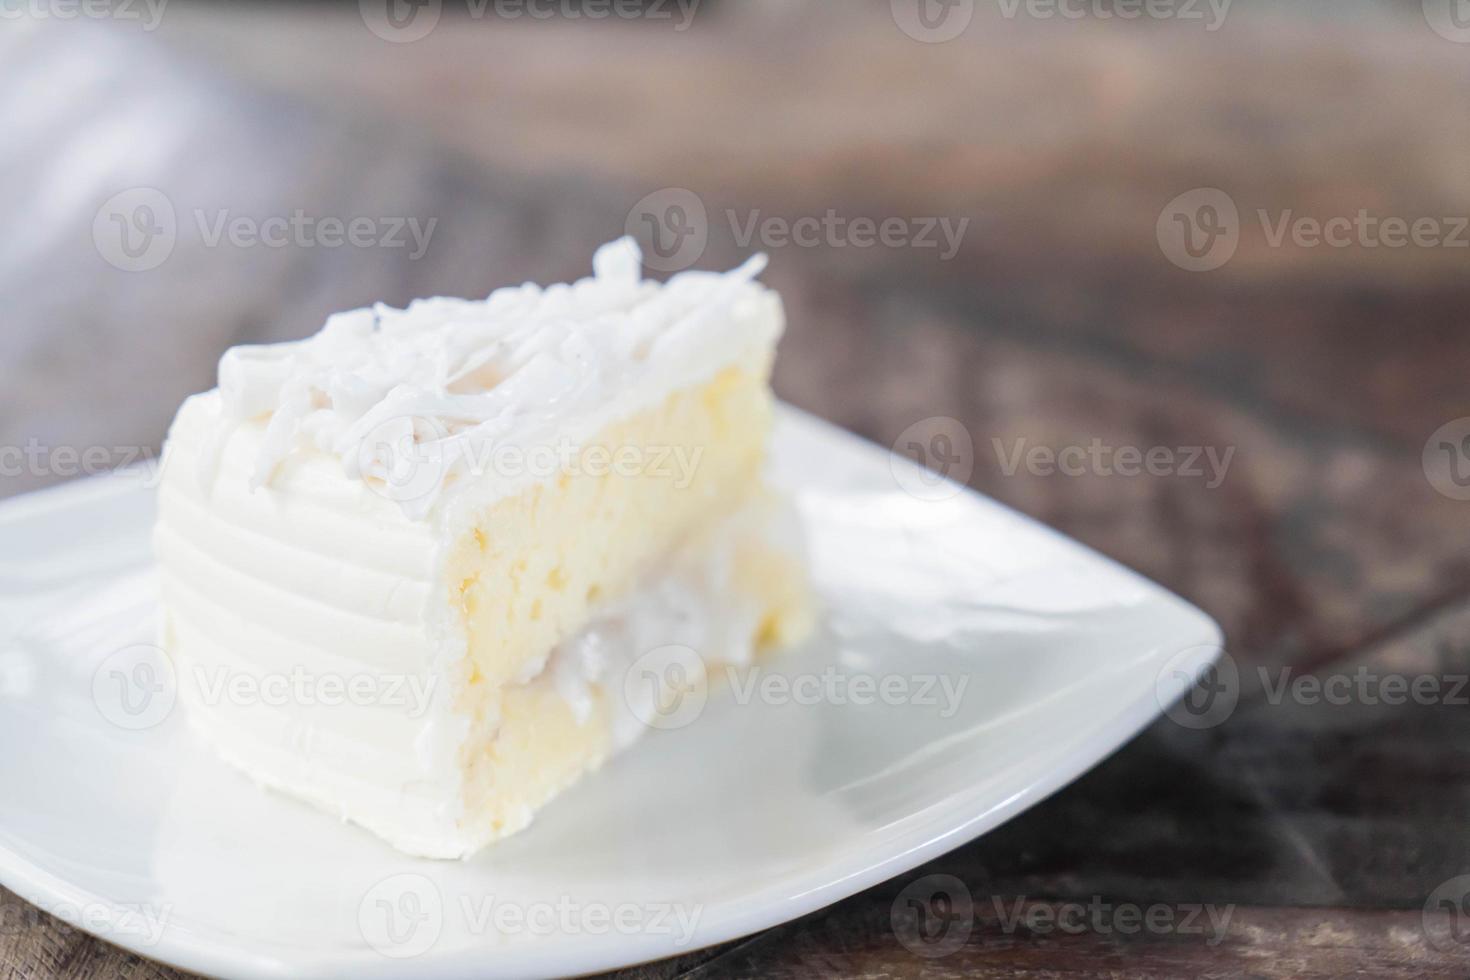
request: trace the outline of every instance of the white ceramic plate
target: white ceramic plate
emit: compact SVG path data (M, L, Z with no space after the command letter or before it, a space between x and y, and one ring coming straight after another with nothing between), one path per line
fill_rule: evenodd
M108 721L92 689L114 679L99 669L118 649L149 639L151 487L138 472L90 480L0 504L0 882L30 901L112 942L190 970L230 976L548 976L620 967L731 939L800 916L902 872L990 830L1076 778L1151 721L1217 654L1221 636L1210 618L1162 589L1026 518L812 418L785 410L775 439L774 478L795 492L808 529L815 578L827 609L827 626L813 643L763 668L757 688L719 684L695 724L651 736L546 808L531 828L464 863L408 859L364 832L255 785L213 759L172 710L154 727L130 732Z

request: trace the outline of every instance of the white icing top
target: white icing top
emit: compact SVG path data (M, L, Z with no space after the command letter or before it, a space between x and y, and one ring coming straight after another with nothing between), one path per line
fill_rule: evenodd
M684 272L662 284L641 279L641 252L631 238L601 246L594 258L594 275L571 285L503 287L482 301L442 298L415 301L404 311L384 305L333 315L318 334L299 342L232 348L220 362L221 419L201 462L201 481L211 486L222 448L242 422L266 422L251 487L270 485L284 462L299 452L322 452L339 458L348 476L391 489L409 517L422 518L495 448L544 445L556 438L583 435L710 375L751 349L768 349L782 328L778 299L755 281L767 260L758 254L730 273Z

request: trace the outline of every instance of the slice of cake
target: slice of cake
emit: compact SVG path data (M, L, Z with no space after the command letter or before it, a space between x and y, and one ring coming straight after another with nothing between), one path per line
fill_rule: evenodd
M527 825L536 809L650 727L659 727L717 664L745 664L759 649L790 642L805 626L800 564L781 504L762 488L761 473L772 412L768 376L784 320L780 298L756 282L763 256L727 274L686 272L663 284L643 280L637 245L624 239L597 251L593 277L567 286L502 288L483 301L435 299L339 314L304 342L231 349L221 360L218 389L187 400L170 431L155 539L162 584L162 643L173 657L191 723L223 756L262 783L307 799L417 855L458 858Z

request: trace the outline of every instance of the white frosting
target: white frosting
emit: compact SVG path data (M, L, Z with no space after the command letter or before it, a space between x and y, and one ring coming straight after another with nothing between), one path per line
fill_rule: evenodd
M222 455L214 491L206 494L194 477L195 465L218 416L217 393L187 402L170 435L171 454L160 490L160 518L154 534L164 616L163 645L174 655L190 723L227 759L259 780L364 823L405 849L428 854L452 846L460 768L455 753L469 726L452 712L453 640L434 636L426 627L437 591L437 537L427 525L408 522L398 508L324 458L296 461L288 479L293 492L251 492L247 478L259 451L260 426L241 427ZM432 692L428 709L419 714L388 704L268 704L208 694L219 679L285 677L302 665L321 678L400 677Z
M730 273L685 272L662 284L641 279L641 255L635 241L625 237L596 251L593 278L544 288L533 284L499 289L482 301L439 298L416 301L403 311L380 305L332 316L319 334L300 342L232 348L220 362L221 420L202 461L204 483L212 483L222 447L241 422L268 419L251 478L252 487L268 486L291 454L314 450L337 458L348 476L390 487L410 517L424 516L491 448L538 445L598 429L620 410L627 413L736 360L754 345L768 347L781 328L777 298L754 282L767 260L758 254Z
M754 657L754 639L762 612L758 605L727 585L738 536L770 533L773 528L735 514L694 552L676 558L661 576L622 601L605 608L582 632L558 646L552 653L544 672L581 723L591 715L597 690L605 692L604 702L610 709L614 748L621 751L646 733L654 699L668 691L656 691L638 678L630 685L627 676L641 657L659 648L682 647L689 652L678 661L701 676L715 667L748 665ZM666 683L673 679L670 671L656 670L647 675ZM685 678L692 683L703 683L703 676Z

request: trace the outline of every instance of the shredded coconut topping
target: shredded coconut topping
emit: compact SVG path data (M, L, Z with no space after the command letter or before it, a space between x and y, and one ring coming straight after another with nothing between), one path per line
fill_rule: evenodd
M253 489L269 485L292 454L315 451L338 457L349 476L369 481L397 481L408 471L425 484L401 502L414 517L428 513L484 447L545 439L569 419L594 417L631 393L662 394L727 364L753 343L769 343L781 328L779 315L755 319L768 325L766 337L751 336L736 312L750 302L778 302L756 279L767 260L759 254L729 273L684 272L663 284L642 279L640 249L630 237L600 247L593 260L594 275L570 285L502 287L481 301L444 298L417 300L402 310L380 305L331 316L318 334L298 342L232 348L218 367L222 414L213 459L241 423L265 420L265 432L251 482Z

